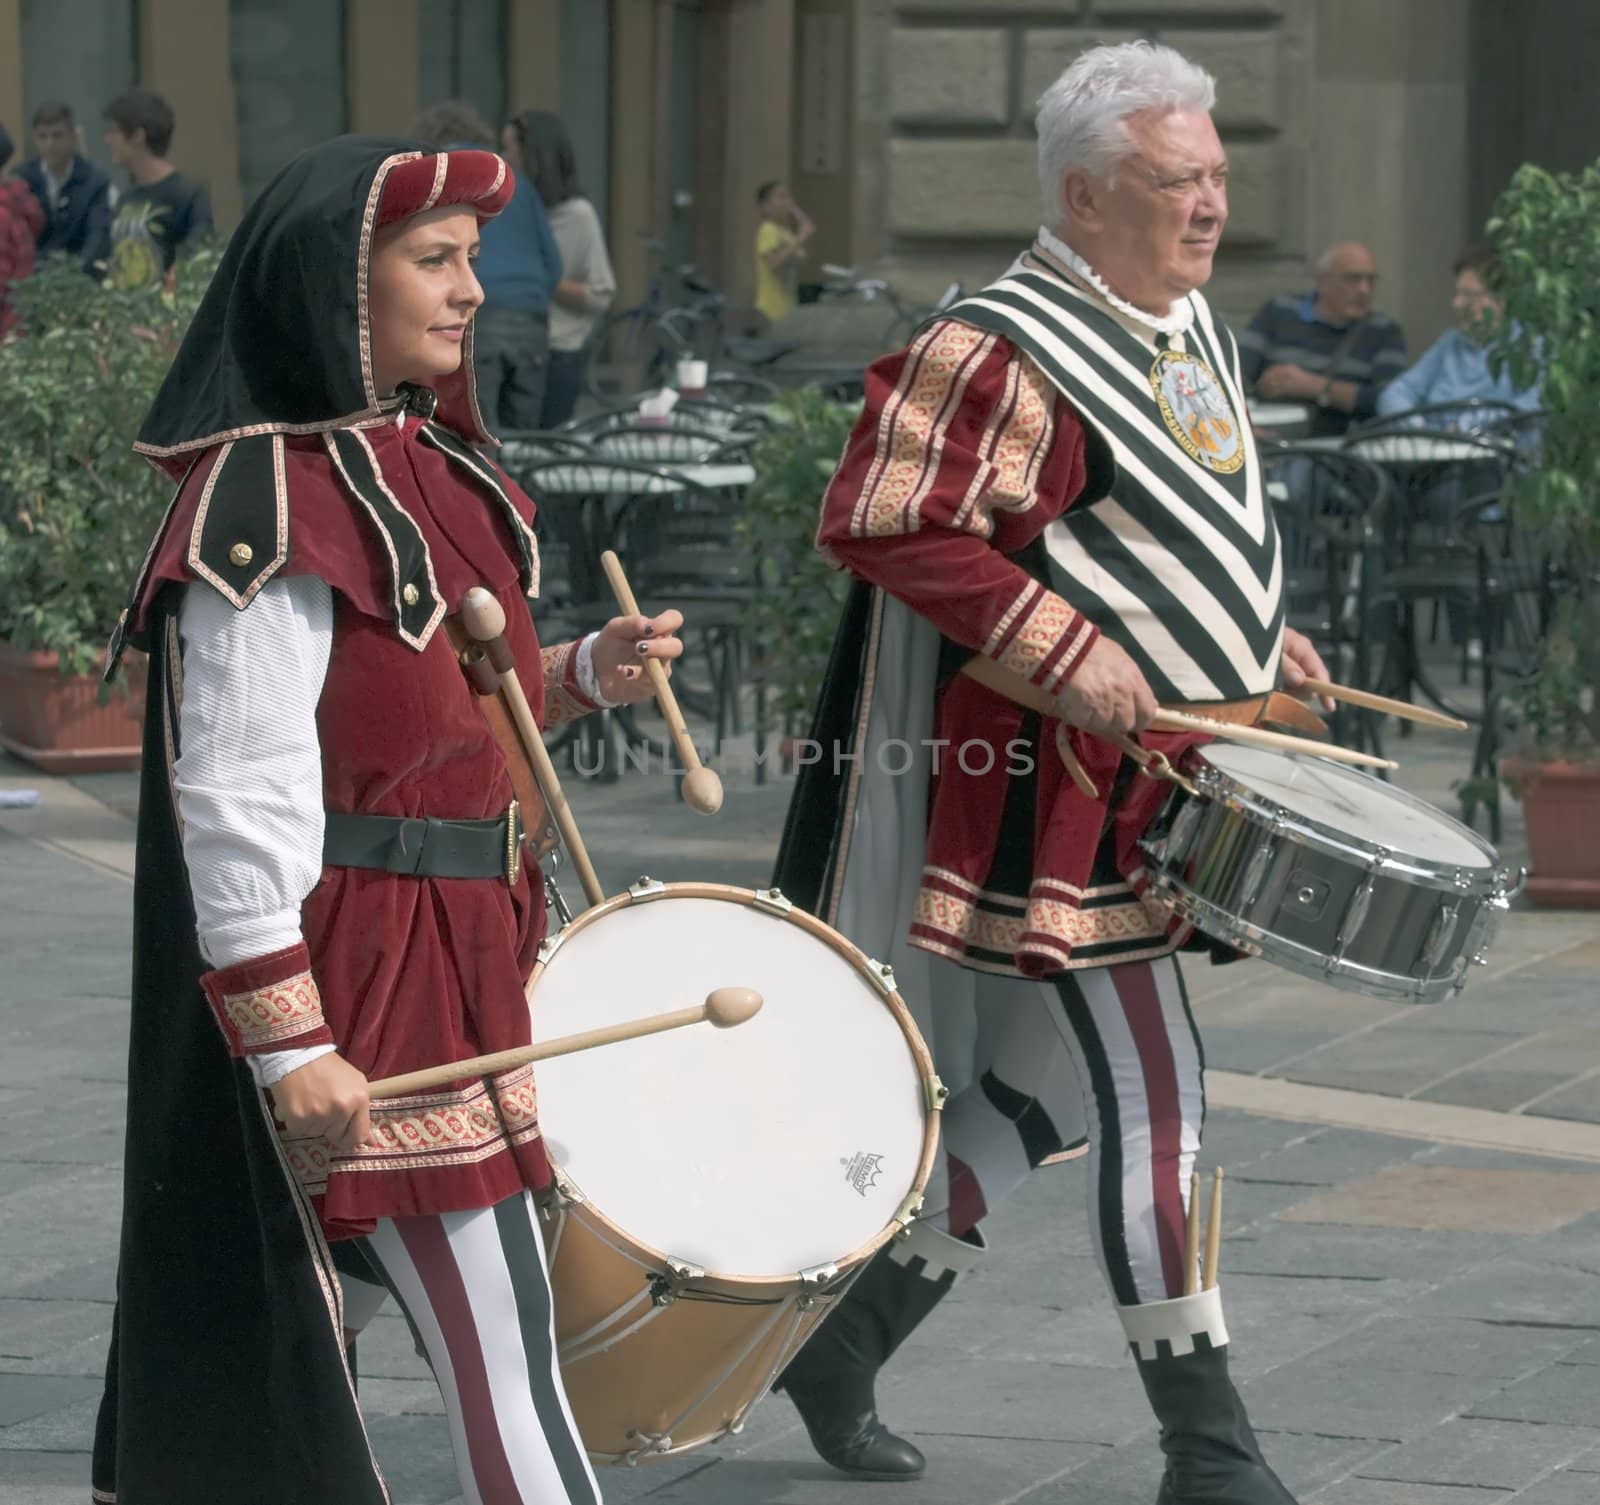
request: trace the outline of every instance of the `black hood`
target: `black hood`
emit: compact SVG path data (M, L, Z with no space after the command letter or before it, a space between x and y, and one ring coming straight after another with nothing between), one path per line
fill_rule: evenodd
M196 452L234 438L270 432L308 433L378 419L395 405L374 391L367 299L368 263L384 180L394 167L435 150L405 139L346 135L321 144L296 157L261 191L234 234L139 433L135 448L180 475ZM469 440L487 440L473 392L469 325L460 372L438 381L439 419Z

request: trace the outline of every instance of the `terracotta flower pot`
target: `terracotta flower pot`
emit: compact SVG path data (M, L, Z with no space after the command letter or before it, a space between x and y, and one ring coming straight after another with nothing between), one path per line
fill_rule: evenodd
M1502 775L1515 786L1523 807L1530 851L1531 872L1525 888L1531 900L1544 907L1600 908L1600 763L1542 763L1509 757L1502 762Z
M124 660L123 677L127 690L115 689L105 706L98 704L100 676L62 676L55 653L24 650L0 639L0 746L51 775L126 770L139 767L143 727L146 661L143 655L130 651Z

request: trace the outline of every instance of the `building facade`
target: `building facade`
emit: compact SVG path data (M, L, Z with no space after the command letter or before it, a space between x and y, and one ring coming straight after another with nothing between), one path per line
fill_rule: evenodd
M1219 79L1218 123L1232 159L1232 211L1211 293L1226 315L1241 320L1269 293L1308 285L1308 260L1334 239L1365 239L1381 263L1380 305L1404 322L1416 349L1447 320L1451 259L1481 228L1499 189L1520 161L1572 169L1600 152L1599 6L1584 0L426 0L0 0L0 116L21 141L38 100L63 96L78 110L91 151L101 152L99 108L137 80L169 96L179 117L174 157L209 185L224 228L283 161L314 141L346 129L403 134L422 105L465 97L493 122L528 106L560 110L575 138L584 187L605 218L624 299L644 296L661 267L692 261L743 304L751 296L757 186L785 176L819 227L810 265L831 260L886 274L910 297L932 298L955 277L976 286L1002 269L1040 221L1032 120L1035 99L1082 48L1104 41L1157 37L1205 64Z

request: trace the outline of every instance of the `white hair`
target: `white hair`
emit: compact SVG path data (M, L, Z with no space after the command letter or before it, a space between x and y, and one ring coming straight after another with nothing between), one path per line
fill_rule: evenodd
M1063 217L1062 182L1067 173L1076 169L1107 177L1135 149L1126 119L1145 110L1211 112L1216 100L1215 80L1209 73L1171 48L1144 41L1094 47L1080 55L1040 97L1036 121L1038 138L1038 172L1048 220L1054 222Z

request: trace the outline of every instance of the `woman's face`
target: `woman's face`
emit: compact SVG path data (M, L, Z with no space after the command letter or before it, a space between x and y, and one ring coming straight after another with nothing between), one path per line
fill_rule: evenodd
M460 368L467 326L484 296L471 265L479 250L478 218L471 206L450 206L426 212L377 232L369 272L369 310L374 381L380 395L387 395L405 380L423 384Z
M500 137L502 155L517 173L526 176L526 168L523 158L520 136L515 126L509 123L501 128Z

